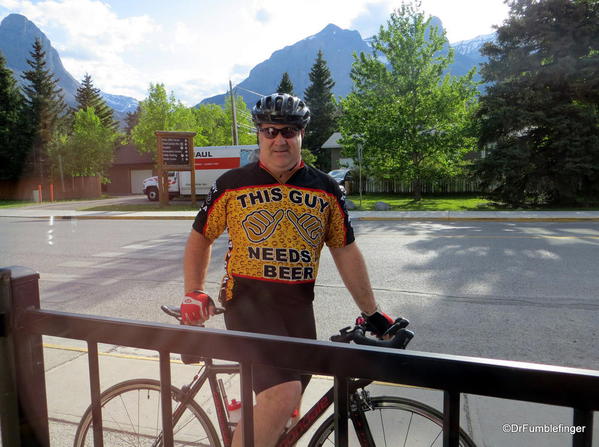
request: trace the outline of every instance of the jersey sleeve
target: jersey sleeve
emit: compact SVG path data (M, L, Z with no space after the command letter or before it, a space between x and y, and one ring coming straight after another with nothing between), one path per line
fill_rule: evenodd
M344 197L336 184L336 192L331 197L331 213L325 241L328 247L335 248L343 247L354 242L355 238L348 211L346 205Z
M217 238L223 233L226 228L226 191L221 186L218 179L210 190L193 223L193 228L207 238L213 240Z

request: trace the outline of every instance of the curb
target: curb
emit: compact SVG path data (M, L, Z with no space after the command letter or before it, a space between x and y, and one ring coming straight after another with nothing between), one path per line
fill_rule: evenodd
M463 211L408 211L404 212L392 211L381 212L371 211L363 211L355 212L349 211L350 220L357 221L404 221L408 222L427 221L460 222L468 221L477 222L599 222L599 211L558 211L554 212L548 211L525 212L517 211L512 212L508 211L473 212ZM50 212L12 211L0 211L0 217L10 218L72 220L195 220L196 211L172 212L119 212L115 211L101 212L93 212L62 210L58 210L54 213Z
M474 216L470 217L446 216L415 216L361 216L351 217L350 213L351 220L354 221L374 222L379 221L412 221L410 222L425 221L464 222L468 221L477 222L599 222L599 217L494 217L488 217ZM11 218L36 219L79 220L194 220L196 216L180 216L166 215L158 216L136 215L37 215L33 216L25 215L0 215L0 217Z

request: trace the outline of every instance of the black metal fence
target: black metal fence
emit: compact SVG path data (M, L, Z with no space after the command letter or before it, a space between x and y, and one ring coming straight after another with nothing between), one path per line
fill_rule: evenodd
M481 192L481 188L478 181L465 177L455 177L434 182L432 181L426 181L421 186L423 194L437 194L441 195L462 194L477 194ZM395 179L382 180L380 179L369 178L363 179L362 188L364 193L370 193L374 194L378 193L389 194L411 194L414 189L412 182L405 182ZM355 177L350 183L350 194L359 194L359 181Z
M158 351L160 355L160 372L164 393L163 423L166 446L172 429L170 411L170 352L183 353L234 361L241 363L242 402L251 403L251 369L256 358L271 359L274 366L333 376L335 380L335 408L338 427L343 427L337 438L340 446L347 445L347 420L341 416L347 414L348 397L347 378L356 377L444 390L444 423L443 446L458 446L460 397L464 393L563 406L573 408L573 425L586 427L584 431L572 435L572 446L592 446L593 411L599 411L599 371L594 371L516 362L433 354L278 337L65 313L39 309L38 275L25 267L11 267L0 271L0 341L1 387L0 402L3 446L49 446L49 431L41 335L48 335L88 341L88 348L92 406L98 415L100 390L97 343L113 344ZM244 408L244 446L253 446L251 404Z

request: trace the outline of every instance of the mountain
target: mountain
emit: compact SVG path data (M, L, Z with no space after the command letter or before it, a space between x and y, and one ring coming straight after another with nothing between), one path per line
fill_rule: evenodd
M322 49L333 79L336 83L332 93L344 97L351 92L352 82L349 76L353 62L353 53L372 53L371 45L372 37L363 40L358 31L344 30L333 24L329 24L323 30L296 43L274 52L268 59L255 66L250 72L247 78L238 84L237 94L243 97L246 104L251 108L258 98L256 93L267 94L274 92L279 83L284 72L288 72L294 87L295 95L302 97L305 89L310 85L309 73L317 55L318 50ZM487 59L479 54L480 47L486 42L494 39L495 33L447 45L455 49L454 61L448 70L452 75L461 76L467 73L473 66L477 66ZM223 105L226 93L203 99L196 107L206 103ZM442 21L433 16L432 25L442 28ZM481 79L477 72L475 79Z
M57 51L53 48L49 39L35 24L22 15L18 14L9 14L0 24L0 50L6 59L8 68L12 69L16 81L22 85L24 81L20 75L31 68L25 61L31 57L32 45L37 37L41 40L46 56L47 67L55 76L58 80L58 86L62 89L66 103L73 107L76 102L75 98L76 92L80 85L64 67ZM122 121L127 112L134 111L137 106L137 100L129 97L113 95L102 93L108 105L114 109L118 119Z
M481 47L486 43L494 41L496 38L496 33L490 33L492 34L480 35L472 39L457 42L450 44L454 51L454 62L450 68L451 75L461 76L465 74L474 66L479 66L487 61L487 57L482 55L480 52ZM477 73L475 76L475 80L480 81L480 69L477 69Z
M351 91L352 83L349 75L353 61L353 53L371 52L369 45L363 40L358 31L344 30L333 24L329 24L323 30L296 43L274 52L269 59L255 66L250 72L248 78L238 84L237 92L244 100L249 107L257 101L258 95L245 91L249 90L263 94L268 94L275 91L284 72L288 72L294 87L295 94L302 97L305 89L310 85L309 74L318 52L321 49L336 84L333 89L333 93L337 96L345 96ZM215 96L205 99L200 103L224 104L225 94Z

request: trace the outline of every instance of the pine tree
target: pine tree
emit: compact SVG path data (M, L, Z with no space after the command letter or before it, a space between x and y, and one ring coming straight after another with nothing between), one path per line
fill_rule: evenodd
M336 125L337 108L332 91L335 84L333 80L322 51L320 49L309 75L311 83L305 91L304 94L305 101L311 112L311 121L306 131L306 135L304 141L304 146L317 156L317 164L320 169L327 171L331 169L329 153L325 150L320 149L322 145L333 133L336 129Z
M478 164L478 173L488 197L514 205L542 203L570 203L599 196L599 2L584 0L515 0L510 2L511 11L508 20L498 29L496 42L487 44L482 51L490 58L482 71L484 80L491 84L482 98L480 113L481 129L480 146L488 149L489 155Z
M64 101L61 90L57 85L58 81L46 66L45 53L40 39L36 39L33 45L33 49L30 53L31 59L26 60L31 69L24 72L22 76L26 82L24 89L25 97L25 105L33 144L31 161L34 173L38 176L43 184L50 171L50 161L48 155L48 148L52 139L67 111L67 106Z
M293 84L292 83L288 73L284 72L282 76L282 78L279 85L276 89L277 93L286 93L295 96Z
M125 118L125 132L127 136L131 136L132 131L135 126L139 123L139 118L141 111L140 105L139 104L134 112L128 112Z
M7 68L5 59L0 51L0 179L16 179L20 177L25 159L30 150L30 140L27 139L27 135L24 131L25 124L24 107L24 99L17 86L11 70Z
M118 126L118 122L115 121L113 115L113 111L106 103L102 97L99 89L93 86L93 82L89 74L85 74L80 86L77 90L76 97L77 105L75 112L79 110L83 110L93 106L95 114L106 128L110 128L116 130Z

